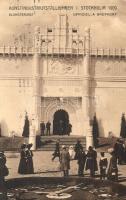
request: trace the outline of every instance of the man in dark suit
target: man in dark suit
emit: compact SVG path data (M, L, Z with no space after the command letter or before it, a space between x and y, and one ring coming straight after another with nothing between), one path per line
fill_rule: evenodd
M114 151L117 158L118 162L119 165L123 164L124 148L123 143L124 142L120 139L117 139L117 140L114 146Z
M82 147L78 153L78 175L80 176L84 176L84 168L86 159L86 155L83 149Z
M49 120L46 124L46 134L49 135L50 135L50 130L51 124Z
M95 171L98 171L97 158L97 153L93 148L92 146L89 146L88 151L86 157L87 157L86 164L86 170L90 170L90 176L93 177L95 176Z
M45 124L43 120L40 124L41 137L42 136L44 135L45 128Z

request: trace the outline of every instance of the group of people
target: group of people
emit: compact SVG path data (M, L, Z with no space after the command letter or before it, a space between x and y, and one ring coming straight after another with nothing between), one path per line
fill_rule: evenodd
M29 145L23 144L21 145L20 160L18 169L18 173L21 174L32 174L34 173L33 158L33 153L31 149L32 145L33 144L27 144Z
M71 160L77 160L78 168L78 176L84 176L84 171L90 170L90 176L93 177L95 176L95 172L98 171L98 167L99 165L100 173L100 177L101 179L105 179L106 177L111 180L113 179L118 180L118 168L117 163L119 164L123 164L126 160L126 151L125 149L123 140L119 139L118 139L110 153L111 156L109 162L109 166L108 163L107 157L105 157L105 153L103 152L100 153L101 157L100 155L99 164L97 158L97 153L93 147L89 145L88 152L84 151L83 147L80 140L77 140L77 142L75 146L71 146L68 148L64 145L63 144L61 149L60 144L60 140L57 140L56 143L55 149L52 155L52 162L57 157L59 158L60 166L60 168L63 172L64 176L68 176L69 175L70 163ZM20 159L18 170L18 173L23 174L32 174L34 173L33 160L33 153L31 149L32 145L33 144L24 144L21 146ZM4 166L6 162L6 160L4 160Z
M60 135L67 134L65 135L70 135L70 134L72 131L72 125L70 123L66 124L63 124L65 123L61 120L60 119L56 127L54 125L53 130L54 134L58 133ZM51 123L49 120L46 124L43 120L40 124L40 135L42 136L46 135L49 136L50 134L51 127Z
M84 176L84 169L85 171L89 170L90 172L90 176L93 177L95 176L95 172L98 171L98 167L99 165L100 173L100 178L101 180L107 178L113 180L113 176L114 178L114 180L118 180L118 175L117 158L116 154L114 150L110 152L111 155L109 165L108 167L108 161L106 156L105 158L105 153L103 152L99 153L101 154L100 159L98 164L97 157L97 152L92 148L94 147L90 146L89 147L87 152L85 152L82 145L80 141L78 140L75 146L76 147L70 146L68 149L64 144L61 149L60 146L59 139L56 143L56 145L55 150L53 154L52 161L57 157L59 158L60 164L60 168L63 172L64 176L68 176L69 175L70 163L71 160L77 160L78 168L78 176Z
M53 121L53 132L54 134L63 135L68 135L69 136L72 131L72 124L68 122L70 121L65 121L60 119L61 120L55 121Z
M90 175L93 177L95 175L95 171L97 171L97 152L90 146L88 150L87 154L86 154L80 141L78 140L75 146L76 147L71 146L70 145L69 150L64 144L60 150L60 145L58 140L56 143L56 145L55 150L53 154L52 161L57 157L59 157L60 165L60 169L63 171L64 175L64 176L68 176L70 167L70 161L73 160L77 160L78 166L78 174L79 176L83 176L84 174L84 168L86 163L86 170L90 169Z
M50 135L50 131L51 125L50 121L49 121L46 123L45 124L43 120L40 124L40 126L41 136L48 135Z

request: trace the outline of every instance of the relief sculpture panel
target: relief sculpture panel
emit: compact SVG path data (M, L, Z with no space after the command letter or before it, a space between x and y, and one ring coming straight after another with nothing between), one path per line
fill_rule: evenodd
M79 75L79 69L81 65L81 60L79 59L64 58L60 58L58 59L50 59L48 62L48 74L51 75L58 75L56 76L60 75L64 76L68 75L69 76L73 75L75 76Z

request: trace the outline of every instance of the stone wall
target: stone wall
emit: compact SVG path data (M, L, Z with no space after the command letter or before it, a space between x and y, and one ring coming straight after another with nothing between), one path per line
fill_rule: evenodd
M114 135L119 136L120 132L121 116L123 112L126 112L126 82L126 61L125 59L109 58L94 58L96 59L92 59L92 73L95 78L94 84L94 88L93 88L95 95L95 110L97 114L97 118L99 119L99 123L101 136L108 136L108 131L112 131Z
M32 57L28 56L22 56L24 57L18 56L0 56L0 77L5 75L6 77L9 76L23 76L27 77L28 75L28 77L32 75Z
M4 57L0 57L0 120L2 135L5 136L10 136L12 131L14 131L16 135L21 135L22 133L22 129L24 122L24 118L25 112L26 110L29 114L31 111L31 107L30 107L32 100L32 82L31 78L32 72L32 62L31 58L20 58L11 57L13 58Z
M92 82L90 83L91 88L90 92L92 100L90 106L91 114L91 118L95 112L99 121L100 131L101 136L108 136L108 132L111 131L118 137L120 130L121 114L126 111L125 101L126 97L126 60L121 58L101 57L92 57L90 64L90 73ZM23 127L25 111L28 111L29 118L32 113L33 105L34 105L32 100L33 94L33 66L34 64L32 56L22 56L24 57L16 56L17 57L12 56L10 57L6 55L0 57L0 120L2 132L2 135L6 136L10 135L13 130L17 135L21 135ZM72 98L79 98L80 103L82 100L83 96L86 85L85 83L85 87L83 82L85 65L82 58L64 57L65 58L40 57L40 96L43 98L50 98L61 97L68 98L69 101L73 101ZM74 106L72 110L70 115L71 119L75 125L77 120L77 125L73 127L74 133L72 134L78 134L86 135L86 129L84 120L85 110L82 110L82 105L79 103L79 107ZM43 119L42 115L42 112L47 111L43 107L43 111L40 111L39 120ZM70 106L66 107L64 103L64 108L68 113ZM53 114L56 111L55 106L53 106ZM37 106L41 109L43 104ZM46 116L44 119L47 120L48 116ZM50 111L45 115L49 115ZM75 111L75 116L72 112ZM87 99L86 95L84 98ZM52 115L51 118L52 121Z
M112 58L110 57L106 58L108 57L103 58L105 57L102 57L98 58L92 59L92 63L91 64L93 68L95 65L95 76L110 76L108 77L113 76L126 76L126 61L125 57L124 59L114 57Z

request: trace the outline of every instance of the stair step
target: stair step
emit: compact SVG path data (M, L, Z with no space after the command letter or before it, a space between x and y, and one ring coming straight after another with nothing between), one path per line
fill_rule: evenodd
M39 139L41 143L41 145L37 147L38 150L47 151L54 151L56 142L59 138L60 140L60 145L66 145L68 147L72 145L73 146L75 145L78 139L82 142L81 143L85 149L86 143L86 138L81 136L58 136L54 135L56 136L38 136ZM15 136L14 138L8 137L0 137L0 151L19 151L21 146L25 141L25 138L21 137L17 137Z
M84 149L86 145L86 137L80 136L41 136L40 139L40 145L38 146L38 150L47 151L54 151L55 149L55 145L57 140L59 139L60 145L60 146L65 145L68 147L72 145L72 146L76 146L75 145L78 139L80 140L83 147Z

